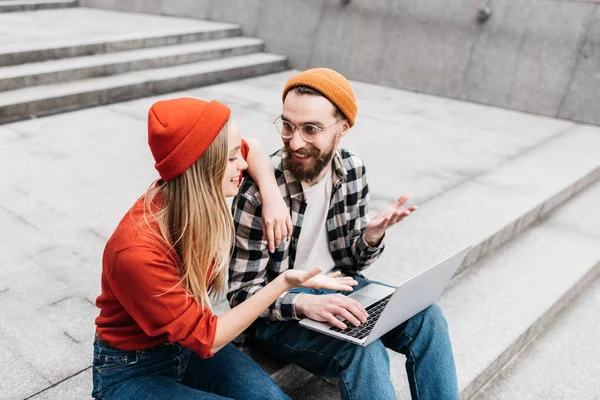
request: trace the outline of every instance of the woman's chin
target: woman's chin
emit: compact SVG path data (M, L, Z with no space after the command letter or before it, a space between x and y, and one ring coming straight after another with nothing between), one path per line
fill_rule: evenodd
M235 186L236 187L231 187L224 190L224 193L226 198L233 197L237 195L239 191L239 187Z

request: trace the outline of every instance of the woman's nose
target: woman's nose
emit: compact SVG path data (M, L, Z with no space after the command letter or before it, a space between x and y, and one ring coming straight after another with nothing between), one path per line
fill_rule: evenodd
M244 158L240 157L240 162L238 166L239 171L246 170L248 166L248 164Z

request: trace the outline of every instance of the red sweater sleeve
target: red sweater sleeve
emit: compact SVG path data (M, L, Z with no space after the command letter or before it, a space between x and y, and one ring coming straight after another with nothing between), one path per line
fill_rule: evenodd
M250 149L248 144L243 138L241 141L241 149L240 149L242 156L245 159L243 160L247 160L247 157Z
M241 147L240 149L242 157L246 160L250 149L248 144L243 138L241 141ZM240 182L242 178L243 180L245 170L240 172Z
M154 249L138 246L125 249L115 254L109 279L115 296L129 314L146 334L151 337L166 335L169 342L177 342L196 353L204 359L213 356L211 349L215 338L217 319L208 308L202 308L199 303L189 296L182 285L175 266L168 257Z

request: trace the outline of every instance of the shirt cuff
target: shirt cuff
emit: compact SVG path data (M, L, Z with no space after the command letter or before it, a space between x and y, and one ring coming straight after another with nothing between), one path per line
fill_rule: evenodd
M357 244L357 249L359 254L373 254L379 251L383 248L384 245L385 233L384 234L378 245L378 246L373 247L368 245L366 241L364 233L360 236L360 237Z
M299 320L299 318L296 312L296 303L299 297L302 293L287 292L283 296L280 303L280 312L282 320L292 320L290 319Z

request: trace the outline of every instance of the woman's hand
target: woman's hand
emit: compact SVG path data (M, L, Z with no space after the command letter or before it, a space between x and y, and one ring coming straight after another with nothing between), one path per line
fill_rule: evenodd
M289 239L291 236L293 227L287 206L278 189L272 193L263 192L263 207L262 211L263 233L263 239L267 240L269 252L273 253L279 246L282 240Z
M352 291L354 286L355 286L359 283L351 277L345 277L341 276L341 272L336 272L329 275L319 275L322 270L320 267L315 267L308 271L292 270L287 270L280 276L283 276L289 288L301 287L305 288L334 290L343 291Z

